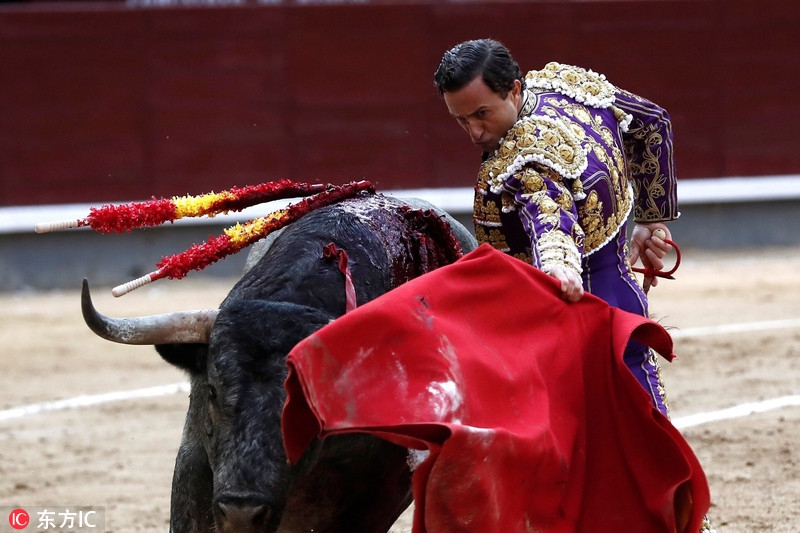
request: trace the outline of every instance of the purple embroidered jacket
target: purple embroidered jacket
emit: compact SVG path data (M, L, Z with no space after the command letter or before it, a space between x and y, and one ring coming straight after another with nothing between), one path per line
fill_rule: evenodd
M591 256L613 240L622 248L615 252L625 262L625 225L632 210L637 222L669 221L678 218L671 124L665 110L646 100L612 85L603 76L579 67L550 63L544 69L527 73L523 105L518 119L493 154L487 154L481 167L475 191L474 219L477 239L547 271L555 265L567 266L580 273L585 270Z

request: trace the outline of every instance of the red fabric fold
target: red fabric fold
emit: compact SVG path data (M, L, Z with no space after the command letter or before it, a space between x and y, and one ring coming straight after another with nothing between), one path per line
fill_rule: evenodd
M340 318L297 345L289 356L288 397L283 416L284 441L290 461L297 461L312 439L340 432L368 432L407 447L431 451L414 473L414 532L550 532L697 532L710 503L707 483L698 460L677 429L655 407L622 361L623 349L631 336L672 359L672 340L664 329L650 320L615 309L590 294L572 305L559 298L557 282L537 269L484 245L455 263L419 277Z

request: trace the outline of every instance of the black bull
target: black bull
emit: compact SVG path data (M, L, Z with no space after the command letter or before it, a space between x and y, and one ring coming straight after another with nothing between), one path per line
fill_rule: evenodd
M286 355L298 342L346 311L345 277L337 260L323 255L323 249L330 244L346 253L359 306L412 278L453 261L475 246L474 239L460 224L420 200L403 201L379 195L362 195L310 213L252 250L244 275L217 309L129 319L112 319L96 313L84 282L83 308L86 322L100 337L129 344L153 344L164 359L189 373L191 386L190 402L174 472L171 507L171 532L223 531L296 532L386 532L411 501L411 474L405 449L368 435L335 436L314 443L296 466L287 464L281 436L281 414L285 399Z

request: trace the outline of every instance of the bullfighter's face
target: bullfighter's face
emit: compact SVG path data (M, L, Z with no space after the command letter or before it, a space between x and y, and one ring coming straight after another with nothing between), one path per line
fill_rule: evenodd
M463 88L457 91L444 93L443 97L450 113L469 135L472 142L484 152L492 152L497 149L501 140L506 134L516 121L522 102L522 88L519 80L515 80L513 89L506 94L505 98L490 89L479 75Z

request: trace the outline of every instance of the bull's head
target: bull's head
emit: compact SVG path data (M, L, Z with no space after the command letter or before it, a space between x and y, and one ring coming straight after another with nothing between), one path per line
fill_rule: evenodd
M411 475L405 467L406 451L384 441L360 435L341 436L314 443L298 465L288 466L281 437L281 415L285 399L286 356L295 344L334 318L316 309L291 303L256 300L232 301L215 310L182 312L146 317L119 319L98 314L91 301L88 285L84 283L82 306L86 322L95 333L108 340L129 344L153 344L164 359L189 373L191 381L190 404L174 474L172 501L172 531L353 531L353 523L367 521L369 512L393 518L408 504L407 490ZM387 499L380 486L391 479L396 497ZM352 509L369 505L369 510L356 512ZM382 524L384 532L392 524Z

